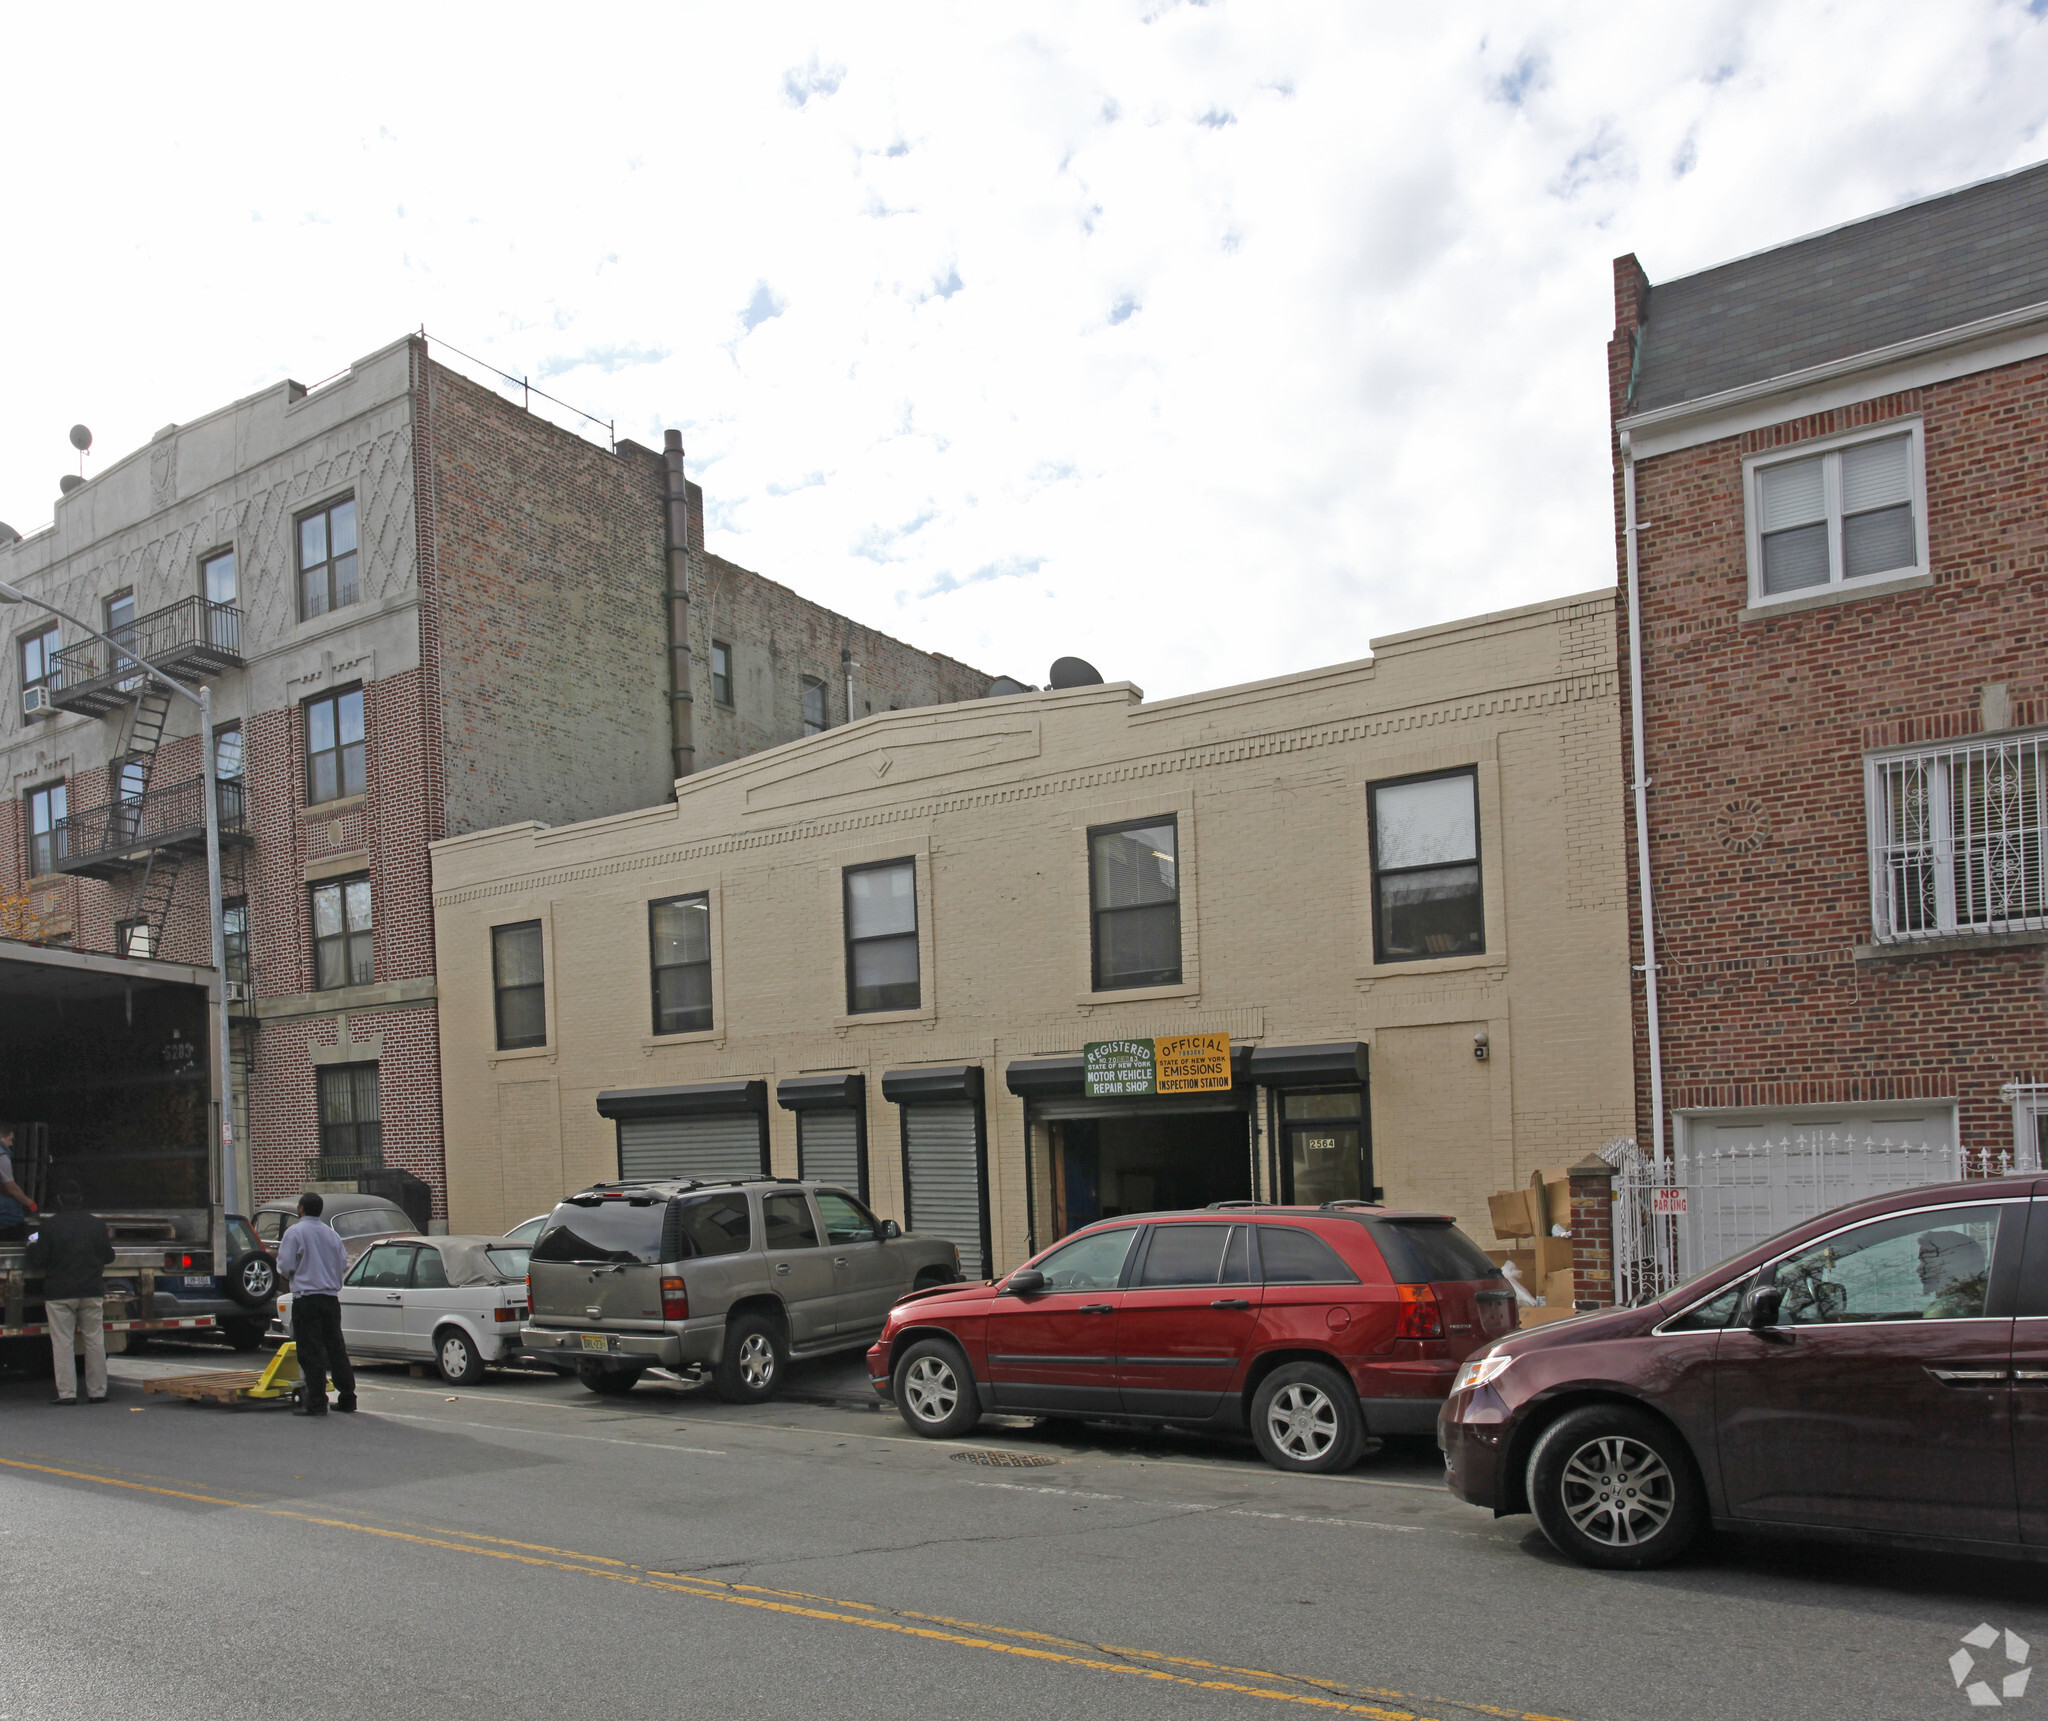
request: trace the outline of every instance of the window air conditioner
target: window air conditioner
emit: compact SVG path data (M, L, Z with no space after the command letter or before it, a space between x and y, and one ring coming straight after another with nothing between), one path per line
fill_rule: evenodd
M224 1000L230 1004L247 1004L250 1000L250 986L248 982L227 979L224 983Z
M23 715L26 719L53 714L56 709L51 689L47 686L39 685L25 689L22 698Z

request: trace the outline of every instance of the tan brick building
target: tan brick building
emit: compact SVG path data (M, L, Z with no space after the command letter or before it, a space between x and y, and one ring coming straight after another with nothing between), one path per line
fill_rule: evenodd
M1388 1201L1446 1207L1487 1236L1485 1193L1597 1149L1632 1123L1614 600L1599 592L1379 640L1371 659L1151 704L1129 684L1090 685L876 716L688 778L674 804L556 829L524 824L448 838L433 847L449 1198L457 1228L493 1231L544 1209L567 1190L627 1172L821 1174L859 1184L879 1212L955 1238L970 1272L998 1270L1097 1214L1256 1196L1320 1199L1383 1190ZM1091 1041L1227 1033L1235 1083L1226 1093L1088 1099L1080 1056Z

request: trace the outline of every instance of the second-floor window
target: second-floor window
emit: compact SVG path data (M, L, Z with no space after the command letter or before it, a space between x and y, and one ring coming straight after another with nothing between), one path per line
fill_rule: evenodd
M357 571L357 524L353 497L339 500L299 517L297 524L297 542L301 620L311 619L357 601L359 594Z
M1094 989L1101 990L1179 984L1182 977L1176 818L1169 817L1093 829L1089 833Z
M332 881L311 887L316 987L321 990L372 984L374 976L374 936L371 883L367 877Z
M118 955L148 960L153 954L153 930L148 919L137 918L116 922L116 948Z
M247 899L230 899L223 904L223 937L226 978L247 986L251 977Z
M61 631L59 625L53 624L38 632L22 637L20 642L22 690L41 685L58 686L59 668L57 657L61 643Z
M240 780L244 773L244 735L239 723L217 729L215 733L215 770L217 778L224 780Z
M731 647L723 642L713 641L711 649L711 686L714 702L728 707L733 704L731 661Z
M541 921L537 920L492 928L492 949L497 1049L508 1050L540 1046L546 1043L544 952Z
M1484 919L1479 856L1476 772L1470 769L1377 784L1370 787L1375 949L1379 963L1484 953Z
M907 859L847 870L844 876L848 1013L917 1009L921 1000L915 872L915 860Z
M804 677L801 682L803 733L807 736L822 732L827 726L824 682L816 678Z
M657 1035L705 1031L713 1026L708 894L698 894L650 903L650 932L654 1031Z
M366 792L366 725L363 689L356 688L310 700L305 705L307 804L314 804Z
M67 856L66 832L60 827L67 816L67 790L63 781L27 792L26 803L31 875L51 873Z
M1847 586L1882 575L1898 576L1921 569L1922 503L1918 430L1907 429L1801 456L1751 461L1748 472L1753 600L1763 602L1813 590Z
M2048 732L2036 732L2001 741L1984 741L1874 757L1866 763L1875 935L1878 943L1938 936L2037 930L2048 925L2048 830L2044 828L2044 800L2048 800Z

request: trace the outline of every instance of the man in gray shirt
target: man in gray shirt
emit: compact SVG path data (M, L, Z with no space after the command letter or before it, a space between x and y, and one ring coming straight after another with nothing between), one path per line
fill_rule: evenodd
M338 1294L349 1263L343 1242L322 1216L324 1202L317 1192L307 1192L297 1204L301 1217L285 1232L278 1251L277 1268L290 1281L293 1330L302 1382L295 1415L324 1416L327 1412L327 1378L331 1371L337 1395L334 1409L345 1413L357 1410L356 1381L343 1338Z

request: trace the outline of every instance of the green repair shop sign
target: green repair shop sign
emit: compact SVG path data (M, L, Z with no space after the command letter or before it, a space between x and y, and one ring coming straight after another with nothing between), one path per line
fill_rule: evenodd
M1125 1039L1086 1043L1084 1047L1084 1097L1095 1098L1228 1090L1232 1084L1229 1041L1227 1034L1200 1034L1161 1038Z

